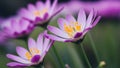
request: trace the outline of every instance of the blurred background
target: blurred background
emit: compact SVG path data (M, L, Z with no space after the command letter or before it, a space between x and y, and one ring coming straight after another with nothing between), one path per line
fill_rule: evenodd
M98 15L102 16L102 18L98 24L86 35L82 43L83 43L85 51L93 68L97 68L97 67L101 61L104 61L106 63L104 67L105 68L120 68L120 52L119 54L120 46L120 1L118 0L58 0L59 6L65 6L64 10L50 21L50 25L58 26L57 25L57 19L60 17L65 17L66 14L73 14L76 18L80 8L84 8L85 9L87 14L88 14L90 10L94 8L98 13ZM80 45L76 45L72 43L55 42L54 46L55 46L59 54L59 55L62 59L63 63L70 66L70 68L88 68L88 65L85 59L81 50ZM1 0L0 3L0 17L2 20L16 15L19 9L23 7L27 7L28 3L32 3L34 4L39 0ZM13 39L15 40L10 40L8 41L4 44L0 44L0 68L8 68L5 64L11 61L10 59L6 58L6 54L9 53L16 54L15 49L16 46L22 46L26 48L27 48L27 44L26 42L19 39ZM44 62L45 68L61 68L61 66L58 61L58 60L53 51L52 48L51 48L47 55L46 54ZM34 31L31 33L30 37L34 38L35 39L37 38L38 34L45 30L40 27L36 27ZM96 52L94 52L93 47L93 43L95 46ZM97 59L95 54L95 53L97 53ZM93 40L91 42L91 36ZM44 2L45 2L45 0L41 0ZM28 67L31 68L33 67ZM52 1L53 3L53 0Z

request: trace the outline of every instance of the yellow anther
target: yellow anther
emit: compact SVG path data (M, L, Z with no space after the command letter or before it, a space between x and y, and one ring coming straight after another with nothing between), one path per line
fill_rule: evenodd
M81 25L78 24L78 22L70 22L70 24L68 26L65 22L64 26L64 30L70 37L74 37L72 36L76 33L74 32L81 31Z
M35 50L35 53L38 54L40 53L40 50L36 49L38 50Z
M32 48L31 47L30 52L27 52L25 53L25 57L29 60L31 60L32 57L37 54L40 54L40 50L39 50L36 48Z
M26 52L25 55L28 60L31 60L32 56L29 52Z
M74 30L72 26L64 24L64 31L71 37L73 34Z
M32 55L39 54L40 54L40 50L39 50L36 48L31 48L30 51Z
M80 31L81 29L81 25L77 24L79 23L77 22L76 21L74 27L76 31Z
M37 16L41 15L40 11L36 11L35 10L34 15Z
M33 12L35 16L41 16L45 14L48 10L49 9L45 8L44 9L40 11L41 10L37 10Z
M45 8L41 11L41 14L45 14L48 10L49 9Z

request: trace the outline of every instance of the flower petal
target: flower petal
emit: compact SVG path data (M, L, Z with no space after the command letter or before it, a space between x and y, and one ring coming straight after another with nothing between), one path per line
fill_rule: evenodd
M19 23L19 19L18 21L14 19L13 20L12 18L11 23L12 21L11 26L13 29L14 30L17 32L20 32Z
M31 64L31 62L27 61L28 60L22 59L22 58L11 54L7 54L7 57L12 60L25 64Z
M49 44L46 48L46 50L45 48L43 53L42 53L40 61L42 61L44 57L52 45L53 45L54 41L52 39L51 42Z
M28 47L30 51L31 49L32 48L37 48L37 47L36 43L34 39L30 38L28 41Z
M36 9L34 5L32 4L28 4L28 10L31 12L35 11Z
M53 44L54 42L52 39L48 45L49 46L45 49L46 51L47 53L49 49Z
M26 59L25 53L28 52L25 48L21 47L16 47L17 54L21 57L25 59Z
M29 15L31 13L29 12L28 11L28 10L24 8L21 8L18 13L20 13L20 15L25 15L23 14Z
M48 46L50 42L50 39L49 39L45 37L44 42L44 43L43 51L45 51Z
M62 19L63 18L59 18L57 22L58 22L58 25L60 29L64 30L64 23Z
M79 12L78 17L78 23L82 25L82 29L84 29L86 24L86 15L84 10L82 8Z
M51 7L50 14L53 13L54 10L56 6L57 2L57 0L54 0L54 2Z
M89 15L87 20L86 27L86 28L89 27L92 22L93 18L93 10L92 10Z
M11 29L13 28L6 27L2 30L4 30L4 34L6 34L6 36L14 37L11 35L15 32Z
M37 41L37 47L41 52L43 49L43 33L42 33L38 36Z
M28 19L29 20L34 20L35 19L32 13L27 10L28 9L23 8L18 12L19 14L19 15L23 17Z
M45 2L46 8L50 8L50 0L46 0L46 4Z
M15 62L11 62L7 64L7 66L16 68L19 67L23 67L30 66L30 65L19 63Z
M49 13L49 15L51 15L50 19L54 16L56 15L64 9L64 7L59 7L61 8L57 8L59 9L53 12L55 13Z
M63 18L59 18L58 20L58 24L60 28L60 29L64 30L64 24L69 25L70 23L64 19Z
M69 38L69 37L66 33L59 29L55 27L47 25L49 26L47 27L49 31L58 36L65 38Z
M69 23L73 23L77 21L75 19L72 15L68 15L67 14L66 19Z
M93 22L92 27L93 27L98 23L101 18L101 16L98 16L96 20Z
M66 39L61 38L54 35L48 34L46 32L45 36L50 39L58 41L65 41Z
M35 3L37 4L36 5L37 9L41 10L44 6L43 2L39 1Z
M39 61L40 62L42 62L44 58L47 53L47 51L44 51L41 55L41 57Z
M26 30L29 26L30 24L31 23L26 20L22 19L20 21L20 25L18 26L22 26L21 30Z

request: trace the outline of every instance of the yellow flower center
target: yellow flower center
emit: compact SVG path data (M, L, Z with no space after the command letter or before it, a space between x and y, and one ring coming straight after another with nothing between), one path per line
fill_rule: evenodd
M40 54L40 50L39 50L36 48L32 48L31 47L30 52L26 52L25 55L28 60L31 60L32 57L37 54Z
M28 60L31 60L32 56L29 52L26 52L25 55Z
M45 14L48 10L49 9L45 8L41 10L42 11L38 10L34 11L33 14L36 16L41 16Z
M64 31L70 36L68 37L73 37L76 32L81 31L81 25L78 24L78 22L71 22L68 26L65 22L64 25Z
M39 50L36 48L31 48L30 51L32 55L39 54L40 54L40 50Z
M75 22L74 25L75 31L81 31L81 25L78 24L78 22Z
M35 11L34 14L35 16L39 16L41 14L40 11Z

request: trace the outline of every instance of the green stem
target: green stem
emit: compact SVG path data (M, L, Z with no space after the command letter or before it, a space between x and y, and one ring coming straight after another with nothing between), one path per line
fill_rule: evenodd
M99 57L96 49L95 44L92 38L91 33L88 33L89 38L92 46L92 48L96 57L97 63L99 62Z
M62 68L65 68L64 64L57 51L54 45L53 46L53 50L56 56L57 57L60 64Z
M86 54L84 49L83 44L81 44L81 48L86 61L87 61L89 68L93 68L92 67Z

